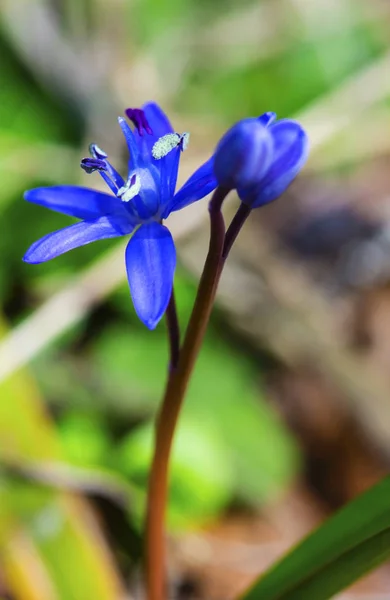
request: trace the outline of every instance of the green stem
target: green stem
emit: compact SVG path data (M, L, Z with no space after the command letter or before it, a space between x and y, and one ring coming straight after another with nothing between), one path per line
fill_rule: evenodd
M179 358L177 369L170 371L160 411L157 419L155 437L155 446L149 481L146 524L146 583L148 600L164 600L166 592L165 565L164 523L168 486L168 467L175 428L191 374L205 334L210 316L220 271L225 234L224 220L221 211L221 205L229 190L217 188L210 203L210 242L209 249L194 305Z

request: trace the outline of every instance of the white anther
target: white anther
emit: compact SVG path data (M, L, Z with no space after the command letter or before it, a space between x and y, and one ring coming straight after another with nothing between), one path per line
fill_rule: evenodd
M94 144L90 144L90 151L94 158L107 158L108 156L97 144L93 143Z
M189 143L190 133L188 132L184 132L181 136L182 149L183 151L187 149Z
M139 175L135 173L129 175L128 179L125 185L118 190L117 195L124 202L128 202L138 194L141 188L141 181Z

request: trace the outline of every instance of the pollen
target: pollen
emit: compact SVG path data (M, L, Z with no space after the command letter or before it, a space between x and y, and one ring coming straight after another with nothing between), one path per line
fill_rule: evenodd
M184 132L181 136L180 143L181 141L181 147L183 151L187 149L189 143L190 133L188 132Z
M160 137L157 141L153 146L152 151L152 156L157 160L165 157L168 153L179 145L181 141L181 136L176 133L170 133Z

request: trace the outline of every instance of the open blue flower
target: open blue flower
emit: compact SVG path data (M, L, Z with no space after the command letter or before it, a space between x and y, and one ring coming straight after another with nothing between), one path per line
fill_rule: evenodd
M90 146L91 157L81 160L81 166L88 174L97 171L102 176L113 194L108 194L84 187L66 185L38 188L27 191L24 197L28 201L80 219L78 223L47 235L33 244L26 253L23 260L29 263L40 263L54 258L77 247L102 239L132 234L125 252L127 274L131 294L137 315L148 328L154 329L166 310L171 294L176 263L175 247L170 231L161 223L171 212L176 211L202 198L215 189L217 184L213 171L213 156L195 172L179 191L175 194L180 155L187 145L189 134L175 133L167 117L156 103L148 103L141 109L127 109L126 114L135 127L133 131L121 116L119 122L129 150L128 176L125 181L110 163L106 154L95 143Z

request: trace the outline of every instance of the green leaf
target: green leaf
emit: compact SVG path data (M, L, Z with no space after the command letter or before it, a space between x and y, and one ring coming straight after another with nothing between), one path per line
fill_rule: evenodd
M182 417L175 437L170 470L170 491L168 507L168 520L171 528L179 529L202 524L216 517L221 510L225 507L232 495L234 476L233 467L229 460L228 447L218 430L206 423L198 423L187 416ZM114 457L114 461L137 489L138 495L135 508L139 515L144 514L146 484L150 470L154 437L152 424L148 424L131 433L125 440Z
M268 501L286 487L296 472L299 464L299 456L294 441L256 386L258 372L241 352L220 339L217 332L210 329L194 371L183 408L183 416L199 427L207 427L218 432L229 450L229 462L234 471L235 485L234 493L244 500L255 503ZM96 341L91 354L105 388L110 386L113 402L127 388L127 406L132 408L135 414L145 412L158 404L166 378L167 346L164 330L154 332L152 344L149 332L117 326L105 330Z
M388 477L359 497L351 502L317 529L258 580L251 589L242 596L242 600L326 600L355 581L390 557L390 478Z
M0 479L0 545L5 573L10 589L16 597L28 600L77 600L81 598L92 598L96 600L108 600L123 595L122 584L111 554L105 542L93 513L81 496L46 487L32 481L21 482L3 474ZM34 381L26 370L20 370L0 384L0 465L7 466L13 461L25 467L32 463L46 465L63 462L61 442L50 416L46 410ZM0 338L6 334L7 327L0 313Z

